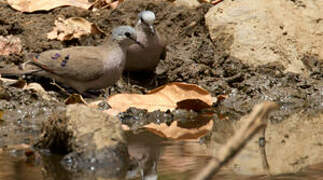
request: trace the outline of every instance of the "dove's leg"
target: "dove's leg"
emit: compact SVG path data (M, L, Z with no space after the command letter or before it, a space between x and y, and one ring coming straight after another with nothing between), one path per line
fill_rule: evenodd
M130 86L130 72L128 70L127 75L127 85Z
M148 82L148 84L154 86L154 87L158 87L157 74L153 72L146 72L150 74L149 78L150 77L149 80L150 79Z
M69 96L72 94L70 93L62 87L56 83L54 79L52 79L52 82L50 84L56 87L62 92L66 95Z
M155 85L153 86L158 87L158 83L157 76L154 72L153 79L152 77L154 84Z
M111 94L111 88L109 86L108 91L108 96L112 95Z

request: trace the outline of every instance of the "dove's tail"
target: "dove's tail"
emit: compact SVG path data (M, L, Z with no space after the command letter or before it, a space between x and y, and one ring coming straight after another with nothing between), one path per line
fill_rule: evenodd
M30 74L41 71L41 69L22 69L17 66L12 66L14 67L4 68L0 68L0 75L3 76L18 76L26 74Z

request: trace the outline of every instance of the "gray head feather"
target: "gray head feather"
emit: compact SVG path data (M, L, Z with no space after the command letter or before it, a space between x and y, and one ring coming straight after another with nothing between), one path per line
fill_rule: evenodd
M153 25L156 18L154 13L151 11L143 11L138 14L139 20L148 25Z
M154 13L151 11L143 11L138 14L138 18L139 18L138 22L137 26L138 25L142 24L143 26L144 27L150 28L149 29L154 35L155 31L154 26L153 26L155 19L156 18Z
M137 38L136 30L133 28L129 26L120 26L118 27L113 29L112 32L112 37L114 40L121 41L128 39L135 41Z
M139 46L144 47L141 43L137 41L137 34L135 29L130 26L120 26L118 27L113 29L112 32L112 39L117 41L121 46L125 48L126 47L132 44L137 43Z

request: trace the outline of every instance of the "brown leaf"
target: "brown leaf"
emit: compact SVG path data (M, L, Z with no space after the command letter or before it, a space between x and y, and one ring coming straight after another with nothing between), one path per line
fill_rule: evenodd
M123 2L124 1L119 0L119 1L112 2L110 5L111 8L113 9L117 8L119 4Z
M177 106L176 109L180 109L193 110L197 112L202 110L203 109L210 108L211 106L203 101L199 99L187 99L177 102Z
M112 115L114 115L117 113L125 111L130 107L134 107L142 109L147 109L149 112L157 110L166 111L175 109L177 106L177 102L182 101L188 99L198 99L202 101L210 106L212 105L212 98L210 94L204 89L194 84L191 84L175 82L174 83L170 83L157 88L144 95L138 94L119 94L112 96L108 98L108 104L112 107L107 112L113 112Z
M89 8L94 11L98 9L102 9L107 8L115 9L118 5L124 1L125 0L97 0L92 4L93 5Z
M119 94L109 97L107 103L112 107L104 111L111 115L115 115L126 110L130 107L134 107L148 110L149 111L160 110L165 111L169 109L172 110L176 108L191 109L198 111L211 106L213 101L211 95L205 90L198 86L193 84L181 83L175 82L177 83L170 83L155 89L145 95L137 94ZM201 113L196 115L193 119L187 119L183 116L184 119L175 119L169 126L166 123L158 124L151 123L142 127L162 137L170 139L195 139L205 135L213 128L213 113L208 114L206 113ZM97 109L98 105L102 100L90 104L88 105ZM123 130L130 130L129 126L123 125Z
M88 9L92 4L93 3L89 3L88 0L7 0L8 4L13 8L19 11L24 12L44 11L48 11L55 8L63 6L72 6L79 7L84 9Z
M56 25L52 31L47 34L47 38L50 39L57 39L62 41L69 40L76 38L79 38L84 35L93 34L99 34L103 33L102 31L97 28L97 26L89 22L85 19L80 17L72 17L67 19L59 18L55 21L55 25Z
M215 0L211 2L211 4L216 5L224 0Z
M69 96L64 102L66 105L79 103L80 104L87 104L87 103L83 98L81 95L77 94L73 94Z
M21 79L17 81L12 84L9 85L16 88L25 89L27 85L27 82L24 80Z
M208 112L198 113L197 115L193 115L195 114L188 111L187 113L187 117L183 116L181 117L177 117L176 121L178 121L178 127L189 129L199 128L203 126L204 126L209 123L209 121L213 119L214 115L214 113Z
M22 47L20 38L10 35L5 37L1 36L0 37L0 55L20 54L22 50Z
M194 128L188 129L179 127L177 121L175 121L169 126L165 123L159 124L155 124L151 123L143 127L146 128L150 131L160 136L165 138L177 140L188 139L196 139L205 135L212 130L213 124L213 120L210 120L207 124L198 128Z
M0 109L0 121L3 121L2 116L3 118L4 111Z
M220 102L226 99L227 97L228 99L228 95L218 95L217 98L218 101Z

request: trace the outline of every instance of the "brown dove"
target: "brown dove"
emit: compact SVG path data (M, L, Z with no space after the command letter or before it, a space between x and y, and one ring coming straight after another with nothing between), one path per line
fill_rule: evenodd
M165 59L166 53L166 46L164 42L160 38L153 25L155 20L155 14L150 11L143 11L138 14L138 20L137 24L135 28L137 33L137 40L145 47L142 47L137 44L133 44L129 46L126 64L125 71L153 71L158 64L161 59Z
M27 63L26 64L24 69L20 72L11 72L10 69L0 69L0 74L23 74L30 73L38 76L42 76L53 79L76 90L81 93L82 93L88 90L105 88L117 82L121 76L125 66L127 49L129 45L138 43L141 46L137 40L137 35L135 29L129 26L120 26L114 29L113 29L111 38L101 45L97 46L83 46L66 48L61 50L49 50L40 54Z

